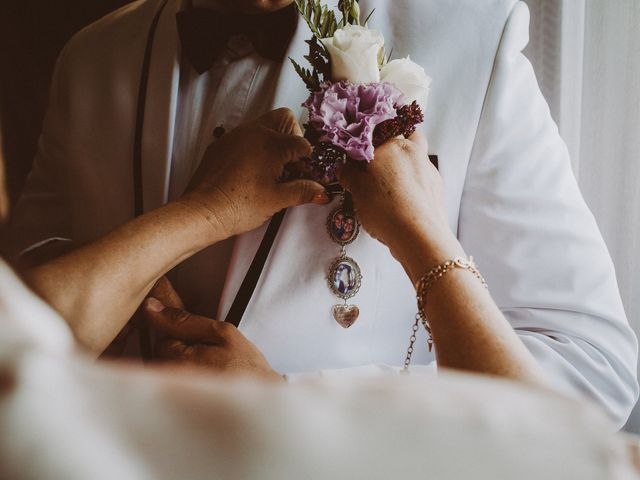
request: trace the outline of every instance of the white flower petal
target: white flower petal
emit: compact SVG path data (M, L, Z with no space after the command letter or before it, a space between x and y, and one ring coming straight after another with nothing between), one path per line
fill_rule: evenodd
M385 65L381 71L381 82L394 84L405 96L408 102L417 101L423 110L426 108L426 103L430 89L431 79L426 73L423 67L414 62L408 57L407 58L394 60Z
M348 25L344 28L336 31L333 37L321 40L329 53L332 69L332 81L348 80L353 83L368 83L380 81L380 73L378 65L378 56L384 44L384 38L380 32L359 26Z

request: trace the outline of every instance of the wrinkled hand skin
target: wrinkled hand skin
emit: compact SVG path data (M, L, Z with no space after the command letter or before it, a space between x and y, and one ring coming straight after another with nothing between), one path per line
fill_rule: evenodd
M340 183L352 194L359 219L369 234L389 247L392 254L406 266L406 259L415 247L414 239L427 240L429 252L437 263L447 258L463 253L448 225L444 202L443 185L439 172L428 159L428 147L426 139L418 132L408 139L400 138L393 139L376 149L374 160L363 169L348 163L339 173Z
M157 338L155 352L157 358L164 362L189 366L213 372L234 376L245 376L265 380L283 381L283 377L273 370L264 356L234 325L192 314L185 310L180 298L168 280L164 277L157 282L143 306L143 311L150 325L155 329Z
M322 185L310 180L282 181L285 166L294 163L311 154L312 148L308 141L302 137L302 131L293 112L287 109L279 109L268 113L255 121L240 126L227 134L208 148L198 169L192 179L185 195L179 201L205 216L216 232L224 231L226 237L243 233L257 228L282 209L311 202L320 204L329 203Z

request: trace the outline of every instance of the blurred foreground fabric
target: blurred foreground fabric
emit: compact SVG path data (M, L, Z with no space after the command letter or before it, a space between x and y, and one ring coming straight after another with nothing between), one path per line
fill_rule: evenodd
M4 264L0 263L0 430L0 478L69 480L132 479L359 479L426 478L443 479L596 480L637 478L640 448L635 437L613 433L612 424L596 409L537 389L480 377L448 373L436 378L416 376L317 379L291 385L261 384L175 370L140 369L135 367L91 361L75 350L70 331L58 316L25 289Z

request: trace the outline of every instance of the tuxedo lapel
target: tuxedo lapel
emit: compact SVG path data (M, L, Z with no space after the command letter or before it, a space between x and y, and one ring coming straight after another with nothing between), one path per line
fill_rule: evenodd
M177 108L179 79L179 44L175 19L179 2L169 0L161 14L153 42L149 71L146 100L144 111L144 120L142 142L142 179L144 212L160 207L167 201L176 112Z

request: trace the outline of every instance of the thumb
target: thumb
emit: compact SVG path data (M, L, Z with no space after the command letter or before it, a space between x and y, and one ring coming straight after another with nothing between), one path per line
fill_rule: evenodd
M287 182L281 184L281 188L285 196L289 206L300 205L311 203L322 205L330 203L330 200L323 186L315 181L309 180L297 180L293 181Z
M162 304L170 307L182 309L184 305L179 295L176 291L171 283L166 276L162 276L156 283L148 295L149 297L153 297L160 301Z
M295 114L293 111L287 108L278 108L278 109L268 112L259 118L257 122L277 132L290 135L302 136L302 131Z
M184 340L183 335L183 326L188 324L191 314L182 308L176 308L168 306L166 300L159 296L148 296L143 303L143 307L145 316L154 329L160 333L176 338Z
M148 297L143 304L146 318L157 331L171 338L180 340L184 342L191 343L217 344L222 343L223 339L220 333L223 327L221 322L197 315L193 315L189 312L180 308L172 308L164 305L161 301L154 297Z

